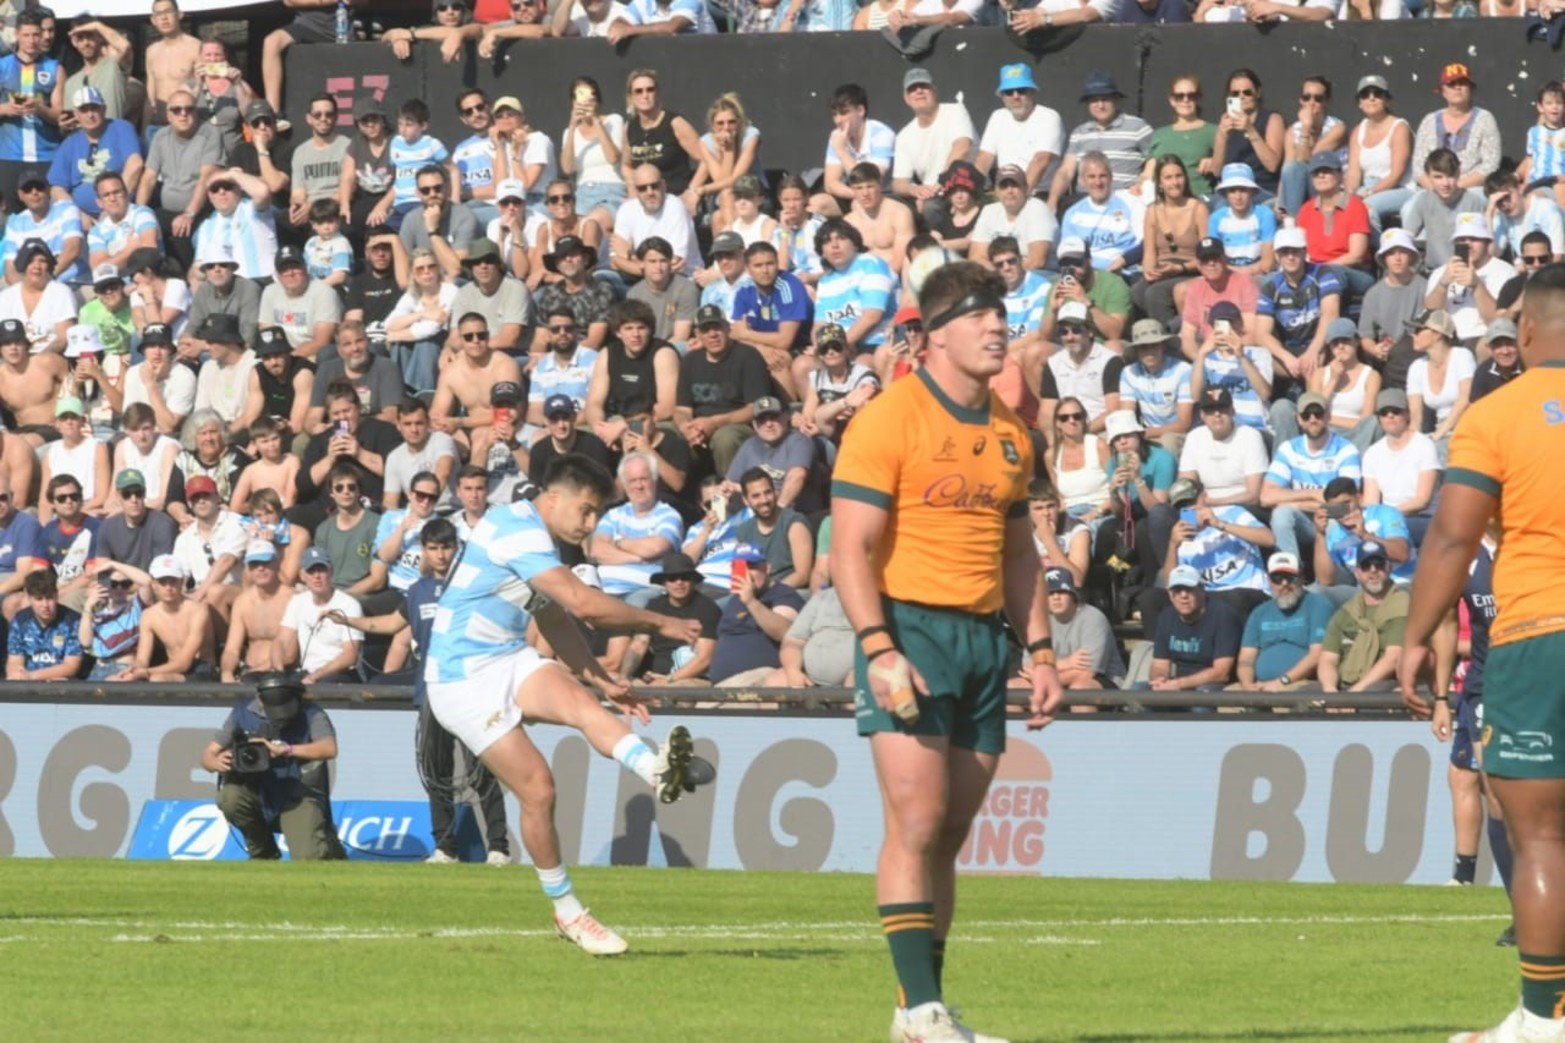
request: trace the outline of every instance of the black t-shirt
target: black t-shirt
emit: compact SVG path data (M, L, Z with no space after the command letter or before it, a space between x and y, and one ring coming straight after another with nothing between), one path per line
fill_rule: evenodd
M326 456L328 444L335 433L335 426L314 436L306 446L297 482L300 501L312 500L319 496L324 499L329 495L329 489L315 486L310 477L310 469ZM384 458L403 441L395 426L373 417L359 420L356 436L362 447ZM355 464L356 469L360 472L361 493L377 505L381 502L383 490L383 477Z
M647 607L652 612L684 620L697 620L701 626L700 638L715 640L721 611L713 600L697 590L684 606L674 606L666 594L653 598ZM674 669L673 654L683 645L654 632L651 636L647 654L641 664L639 674L643 676L648 673L668 674Z
M772 393L772 381L765 362L754 347L734 341L716 362L711 361L704 350L692 351L681 360L677 400L679 406L691 408L694 416L699 418L732 412L754 403L757 399Z
M266 366L257 364L254 370L258 378L263 397L263 414L287 422L292 413L296 392L294 381L299 372L313 368L307 361L297 356L290 355L284 374L280 377L274 376Z
M1186 623L1170 604L1159 617L1154 644L1154 658L1171 661L1169 677L1186 677L1209 668L1219 659L1237 657L1243 629L1236 615L1225 603L1209 599L1200 618L1193 623Z
M260 167L259 156L253 142L246 139L229 152L227 166L236 167L254 176L260 176ZM273 142L270 148L270 159L273 167L286 175L291 174L292 158L295 146L290 138L278 137Z
M1471 381L1470 400L1476 402L1485 395L1501 387L1521 374L1525 369L1525 365L1519 361L1515 370L1509 374L1503 373L1492 358L1479 366Z
M936 232L942 240L949 241L968 237L975 227L981 208L975 209L971 217L965 225L958 225L948 208L942 208L939 215L939 219L932 227L932 231Z
M345 311L359 309L363 310L363 320L367 327L382 327L371 331L371 340L384 339L383 325L403 293L402 289L398 287L393 269L388 269L382 276L367 268L362 272L351 277L347 284L345 303Z
M612 474L615 466L613 454L597 436L588 431L578 430L575 440L569 452L581 455L599 464ZM545 437L529 449L529 477L535 482L543 475L548 464L564 454L555 447L552 437Z
M678 352L675 348L666 342L655 342L638 356L631 357L617 340L606 344L608 388L604 406L605 416L632 416L651 413L656 403L657 391L654 358L661 352Z

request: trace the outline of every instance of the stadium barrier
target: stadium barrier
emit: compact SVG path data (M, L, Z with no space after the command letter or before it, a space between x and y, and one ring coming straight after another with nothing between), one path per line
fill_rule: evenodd
M1037 734L1012 721L1009 750L961 860L965 871L1069 876L1440 883L1447 877L1452 847L1444 748L1425 726L1388 713L1377 716L1177 715L1076 714ZM789 870L869 871L880 839L880 810L867 752L845 712L819 708L764 713L742 706L726 713L665 709L654 719L653 738L675 723L686 723L720 771L717 784L674 806L658 806L640 783L566 729L540 726L530 733L556 772L562 849L571 863ZM239 687L186 685L165 692L148 685L7 686L0 718L0 856L218 858L237 854L212 806L213 780L197 763ZM414 718L405 691L368 687L325 693L342 749L335 772L340 831L354 855L413 861L429 853L428 816L413 759ZM663 693L676 703L712 701L712 689ZM1223 703L1261 705L1275 697L1220 692ZM1093 693L1090 699L1150 702L1153 693ZM1393 707L1394 696L1353 697L1359 707ZM842 690L769 696L842 697Z
M1067 131L1087 117L1077 100L1084 75L1093 69L1110 72L1126 97L1124 106L1157 127L1172 121L1165 92L1176 75L1195 74L1203 85L1207 119L1222 115L1224 78L1239 65L1259 70L1269 107L1294 120L1299 86L1306 75L1324 75L1335 85L1331 111L1352 125L1359 119L1353 95L1359 77L1373 72L1388 79L1394 108L1413 125L1442 104L1436 84L1445 62L1464 61L1477 81L1476 103L1494 112L1510 155L1521 158L1537 89L1558 75L1558 55L1543 42L1527 43L1521 19L1480 19L1455 23L1429 20L1275 25L1092 26L1043 34L1029 51L1001 29L948 30L940 35L931 54L914 63L873 33L638 38L622 49L597 40L516 41L486 61L470 45L458 62L444 63L435 44L420 44L408 62L399 62L382 43L296 46L286 52L286 112L302 114L311 95L324 91L340 100L342 127L351 130L354 107L373 98L391 111L408 98L425 99L434 115L431 132L450 148L468 135L455 110L459 90L469 87L520 97L530 124L559 142L570 107L569 84L576 75L592 75L602 87L606 111L624 111L624 79L632 69L647 67L662 72L663 103L705 132L707 108L722 92L739 91L751 122L762 131L761 165L797 171L821 167L831 124L826 102L835 86L852 79L869 90L872 116L898 129L911 118L900 93L902 76L915 63L932 71L943 100L963 99L979 133L999 102L994 93L999 66L1019 60L1033 65L1042 103L1057 109Z

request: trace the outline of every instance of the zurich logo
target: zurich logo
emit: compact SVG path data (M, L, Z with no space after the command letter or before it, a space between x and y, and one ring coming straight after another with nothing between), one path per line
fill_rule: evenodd
M190 809L175 823L168 835L168 856L175 860L214 860L221 854L228 842L230 835L229 824L213 803L206 803Z

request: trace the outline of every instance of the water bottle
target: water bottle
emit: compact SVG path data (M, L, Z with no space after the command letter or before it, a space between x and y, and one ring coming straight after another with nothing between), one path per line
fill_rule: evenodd
M337 0L335 15L335 41L339 44L345 44L351 41L352 35L352 23L347 0Z

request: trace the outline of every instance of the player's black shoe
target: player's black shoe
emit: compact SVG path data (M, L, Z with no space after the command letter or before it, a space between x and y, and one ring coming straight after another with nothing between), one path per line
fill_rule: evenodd
M694 791L697 787L711 783L715 778L715 767L707 760L694 754L693 741L687 729L681 725L672 729L659 753L655 770L656 786L660 802L667 804L677 801L682 794Z
M1513 920L1507 927L1497 938L1495 944L1498 947L1515 947L1517 944L1515 924Z

